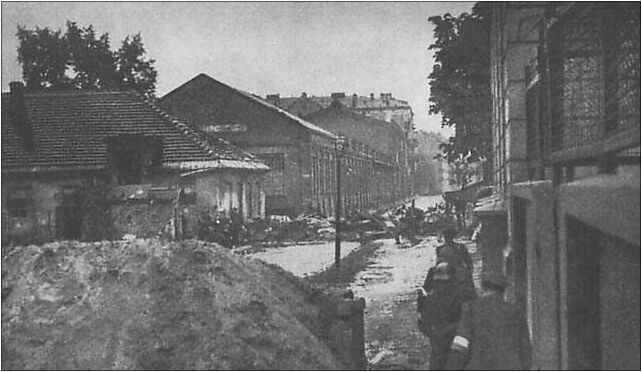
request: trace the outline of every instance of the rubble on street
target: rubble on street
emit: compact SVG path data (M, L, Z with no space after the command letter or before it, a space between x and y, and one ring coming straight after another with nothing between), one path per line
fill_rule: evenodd
M123 241L106 241L90 243L67 241L2 249L2 369L171 370L248 369L271 370L344 369L348 365L337 350L342 345L329 346L327 296L305 285L293 276L274 266L236 255L218 245L192 240L178 242L134 239Z

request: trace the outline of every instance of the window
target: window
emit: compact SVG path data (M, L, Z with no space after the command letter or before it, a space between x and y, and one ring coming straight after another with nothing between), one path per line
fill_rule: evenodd
M143 182L143 176L162 165L162 139L158 137L135 135L120 135L120 136L109 138L107 142L109 161L111 170L116 182L118 185L139 184Z

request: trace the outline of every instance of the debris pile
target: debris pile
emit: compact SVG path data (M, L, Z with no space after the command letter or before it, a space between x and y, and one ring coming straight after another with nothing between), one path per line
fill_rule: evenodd
M17 247L2 252L2 369L95 370L120 369L187 370L236 369L287 370L345 368L328 345L326 298L302 284L290 274L264 263L235 255L217 245L198 241L166 242L139 239L127 241L108 241L89 243L63 242Z

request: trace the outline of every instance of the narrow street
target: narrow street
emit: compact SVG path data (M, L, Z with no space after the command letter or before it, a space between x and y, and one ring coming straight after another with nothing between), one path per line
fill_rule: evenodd
M427 338L418 331L416 323L417 316L416 307L416 290L421 287L428 268L435 263L435 249L438 244L437 237L428 237L416 246L396 245L393 239L385 239L378 251L373 263L357 276L351 286L355 296L365 298L366 302L365 322L366 354L372 369L418 369L428 362L429 343Z
M402 245L396 245L394 239L384 239L375 241L380 244L375 253L363 270L358 273L349 285L356 297L363 297L366 301L365 319L366 356L373 370L394 370L425 369L429 368L429 340L417 330L416 293L422 284L428 269L435 263L436 255L435 248L441 243L436 236L421 237L420 243L413 246L402 240ZM334 258L334 242L324 244L300 245L269 249L263 252L253 253L248 256L278 265L300 277L305 277L321 271L332 265ZM440 196L420 196L415 198L415 206L423 210L444 200ZM342 258L359 247L358 243L342 242ZM463 242L467 244L477 267L481 263L476 257L474 244Z

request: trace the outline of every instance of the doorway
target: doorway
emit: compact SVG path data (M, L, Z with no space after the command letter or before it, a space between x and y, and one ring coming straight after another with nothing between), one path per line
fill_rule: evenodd
M568 310L569 370L601 370L600 330L601 326L600 305L600 235L597 230L571 217L567 217L567 246L568 290L567 306Z

